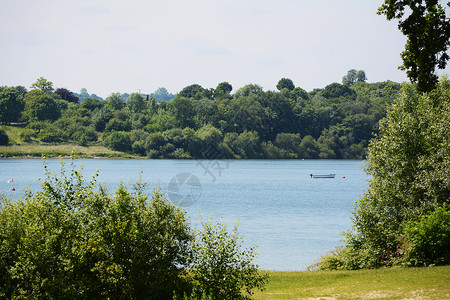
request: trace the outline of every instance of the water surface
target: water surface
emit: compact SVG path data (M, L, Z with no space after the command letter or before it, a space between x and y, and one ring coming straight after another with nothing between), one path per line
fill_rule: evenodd
M349 229L351 224L350 219L354 203L367 187L367 176L361 169L361 160L225 160L219 161L197 160L134 160L112 159L79 159L74 162L83 166L85 178L89 178L99 169L99 181L113 189L122 181L126 183L137 180L142 172L142 180L149 184L150 189L159 186L173 196L173 182L177 183L179 188L176 192L180 195L190 195L193 204L185 207L192 223L198 225L202 218L212 217L232 227L236 223L247 245L258 245L257 251L259 255L256 261L262 269L273 270L304 270L326 251L341 243L342 237L339 233ZM33 189L39 189L38 178L44 178L43 160L37 159L0 159L0 190L9 197L18 199L22 194L25 187ZM310 173L320 174L336 173L336 179L310 179ZM59 172L60 160L50 159L48 163L49 169ZM187 176L191 176L187 182L173 181ZM198 185L189 183L192 178L198 179ZM67 166L70 167L70 161L66 160Z

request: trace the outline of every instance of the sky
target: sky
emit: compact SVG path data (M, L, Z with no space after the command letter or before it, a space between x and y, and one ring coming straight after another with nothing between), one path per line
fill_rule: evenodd
M282 78L289 78L298 86L308 91L341 81L349 69L364 70L369 82L391 80L397 82L408 81L405 72L397 69L402 63L400 58L406 39L397 28L397 23L376 14L381 0L148 0L0 0L0 86L13 86L22 85L28 88L41 76L53 82L55 88L63 87L77 93L83 88L104 98L115 92L126 93L151 93L162 87L175 94L188 85L199 84L205 88L214 88L221 82L230 82L234 91L247 84L258 84L265 90L275 90L277 82Z

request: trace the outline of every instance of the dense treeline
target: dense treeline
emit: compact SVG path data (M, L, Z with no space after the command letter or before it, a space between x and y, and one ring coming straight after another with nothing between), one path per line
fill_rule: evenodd
M205 158L209 159L232 158L329 158L348 159L365 157L369 141L378 130L378 121L385 116L386 108L396 96L401 85L393 82L366 83L364 71L351 70L343 79L344 84L333 83L323 88L307 92L286 78L281 79L277 86L278 91L264 91L260 85L249 84L232 93L232 85L223 81L214 89L207 89L195 84L185 87L170 101L159 101L152 95L130 94L124 100L124 94L113 93L104 101L97 96L84 98L81 102L76 95L66 89L53 89L52 83L40 77L28 92L24 87L0 87L0 119L2 123L22 122L25 128L20 135L21 142L32 143L77 143L81 145L103 144L112 149L153 158ZM170 98L166 89L161 92ZM84 89L83 96L88 95Z

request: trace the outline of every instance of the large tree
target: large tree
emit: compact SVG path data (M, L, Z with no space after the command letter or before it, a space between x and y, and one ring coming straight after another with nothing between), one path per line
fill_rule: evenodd
M53 121L58 119L61 115L61 113L57 103L52 96L44 93L42 93L32 98L27 105L26 112L30 120L35 121L42 121L49 120Z
M434 88L438 81L438 77L435 73L435 68L444 69L449 58L447 50L450 46L450 21L446 14L445 10L438 0L385 0L383 5L379 9L378 14L386 15L387 20L399 19L399 29L407 38L405 49L401 54L403 61L403 65L398 68L405 70L408 76L412 82L417 82L420 91L429 91ZM446 5L450 7L450 1Z
M402 249L403 227L407 221L418 221L422 215L426 215L446 203L450 203L450 177L448 173L450 162L450 136L448 128L450 127L450 80L443 79L432 92L423 94L419 93L410 85L404 87L397 102L389 109L387 117L380 123L380 135L371 142L367 163L367 171L371 178L368 190L362 198L358 201L353 219L356 231L353 241L353 246L367 250L377 265L389 265L402 253L397 250Z
M9 123L18 121L19 118L24 108L24 102L22 96L16 88L12 87L0 87L0 123Z

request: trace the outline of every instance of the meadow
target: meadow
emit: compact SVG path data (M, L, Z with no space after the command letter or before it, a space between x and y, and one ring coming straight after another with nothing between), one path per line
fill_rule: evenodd
M264 291L255 293L255 299L374 299L450 299L450 266L442 267L404 268L391 268L371 270L345 271L310 271L294 272L270 271L270 280Z

